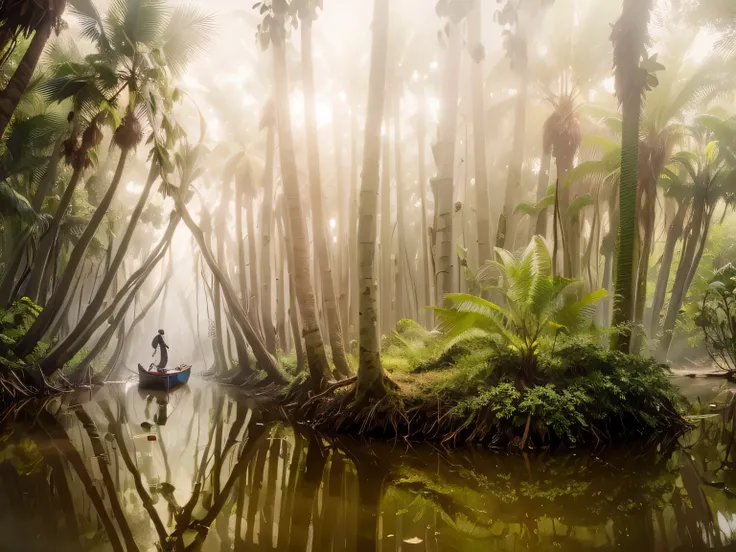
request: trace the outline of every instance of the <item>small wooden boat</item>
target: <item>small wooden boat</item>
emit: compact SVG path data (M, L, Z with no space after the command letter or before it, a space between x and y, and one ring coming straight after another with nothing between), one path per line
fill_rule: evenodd
M138 364L139 380L139 387L162 390L168 391L176 387L187 383L191 374L191 365L182 365L173 370L162 372L145 370L141 364Z

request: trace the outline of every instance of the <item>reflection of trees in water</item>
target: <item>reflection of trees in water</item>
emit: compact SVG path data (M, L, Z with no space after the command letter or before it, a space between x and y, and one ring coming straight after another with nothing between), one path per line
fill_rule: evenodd
M452 452L377 444L371 447L347 441L328 440L307 431L274 424L253 404L205 386L167 402L167 425L146 430L140 424L161 418L160 408L146 410L147 396L125 395L122 388L110 387L82 406L23 410L0 436L0 521L14 527L18 539L36 538L40 550L148 550L157 546L169 550L373 551L378 550L470 551L481 550L614 550L684 550L727 548L733 536L725 521L735 509L733 486L734 431L732 414L704 421L692 434L686 450L667 455L655 447L640 451L630 448L626 453L514 456L469 450Z

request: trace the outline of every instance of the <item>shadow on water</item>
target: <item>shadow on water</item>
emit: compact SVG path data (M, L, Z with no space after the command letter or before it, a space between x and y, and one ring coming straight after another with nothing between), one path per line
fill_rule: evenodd
M349 439L327 440L304 428L281 425L253 401L221 387L197 382L168 395L140 391L134 386L110 385L85 400L53 400L43 406L28 404L9 415L0 431L0 525L3 537L2 550L27 551L223 550L348 551L615 550L647 551L736 550L736 408L728 391L724 399L731 405L716 414L705 414L675 452L655 445L592 454L581 452L512 456L478 449L447 451L425 446L359 443Z

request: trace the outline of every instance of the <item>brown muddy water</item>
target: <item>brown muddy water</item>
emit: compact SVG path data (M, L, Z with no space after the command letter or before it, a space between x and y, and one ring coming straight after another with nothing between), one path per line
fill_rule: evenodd
M577 451L515 455L475 448L454 450L400 443L369 443L321 438L302 426L293 427L269 421L269 413L236 391L195 380L167 396L138 390L134 384L111 384L95 393L53 400L42 407L31 403L8 414L0 429L0 551L150 551L161 550L242 551L456 551L587 550L682 551L736 549L736 431L733 417L708 406L728 395L718 380L682 380L680 385L702 414L693 431L674 448L637 444L619 450Z

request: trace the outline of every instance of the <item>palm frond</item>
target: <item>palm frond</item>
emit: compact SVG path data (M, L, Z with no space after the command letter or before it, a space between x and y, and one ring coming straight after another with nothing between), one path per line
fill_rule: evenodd
M204 47L214 31L214 18L210 15L206 14L195 6L180 6L175 9L169 19L164 32L161 49L164 56L164 61L175 77L185 71L187 66Z

